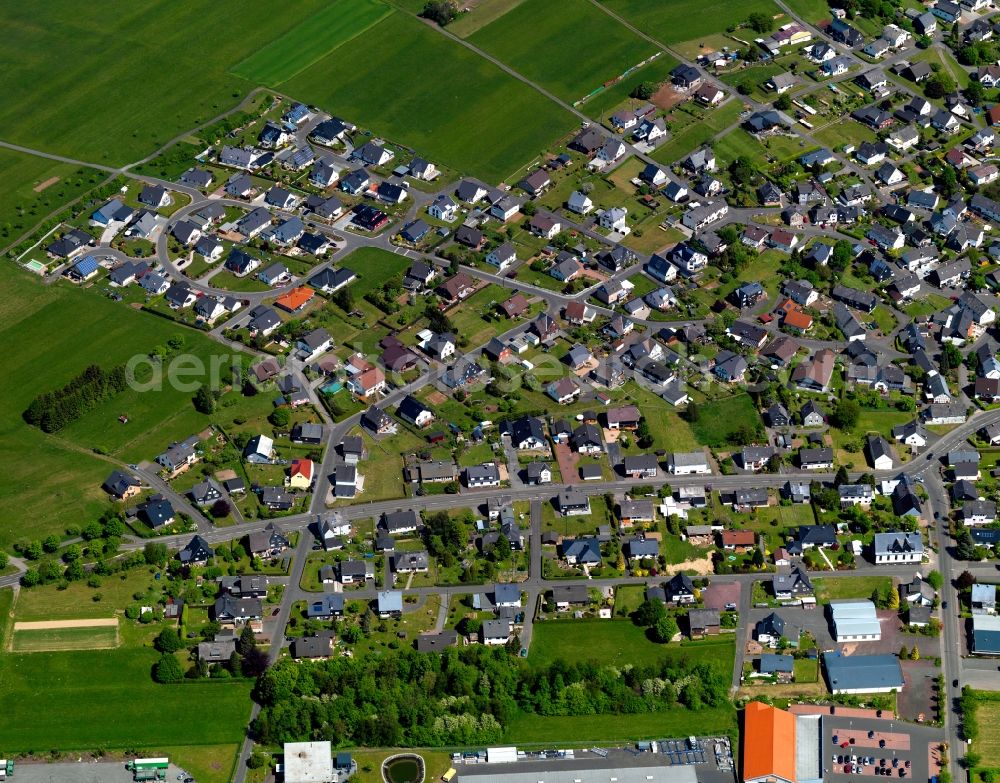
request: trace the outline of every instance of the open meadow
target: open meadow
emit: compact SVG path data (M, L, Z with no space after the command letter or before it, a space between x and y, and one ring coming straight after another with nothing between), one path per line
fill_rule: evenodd
M92 627L70 627L45 629L21 628L14 629L12 645L12 652L38 652L109 649L118 646L118 635L117 624Z
M470 36L470 41L567 101L578 100L655 52L655 46L637 36L588 0L562 0L556 4L548 0L526 0Z

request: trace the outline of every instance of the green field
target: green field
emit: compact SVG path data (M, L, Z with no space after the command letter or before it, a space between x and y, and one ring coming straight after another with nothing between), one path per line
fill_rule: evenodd
M807 22L814 24L831 18L830 8L828 4L825 0L786 0L786 4L795 15Z
M743 109L742 102L734 99L715 109L709 111L705 117L683 127L673 133L672 137L655 149L651 156L657 161L667 164L677 161L698 147L712 140L716 134L739 121L739 116Z
M528 78L542 85L567 101L578 100L655 52L655 46L637 36L588 0L526 0L469 37L469 41L503 61Z
M39 157L0 148L0 168L4 173L5 186L0 193L0 246L5 246L30 229L49 214L103 181L107 176L97 171L55 162ZM45 262L43 251L33 255ZM48 183L54 178L59 178L54 182Z
M96 748L143 748L167 744L184 745L233 743L241 741L249 714L250 683L218 681L186 682L175 685L155 685L149 674L158 654L149 648L102 651L7 654L0 658L0 697L4 702L8 717L0 724L0 745L11 752L22 753L34 750L92 750ZM72 714L86 715L86 720L66 720Z
M746 426L756 430L762 428L760 417L747 393L739 393L729 397L701 404L699 419L691 425L695 434L702 444L714 447L726 446L730 434L739 427Z
M887 586L891 584L891 578L886 576L862 576L858 577L819 577L813 580L817 598L821 602L843 599L869 599L874 590L884 591Z
M532 665L545 666L559 659L583 659L601 664L622 665L628 663L639 665L655 664L665 659L681 659L686 657L713 664L722 672L731 672L734 658L734 643L732 638L720 638L703 641L675 643L660 645L649 640L644 629L624 620L572 620L535 623L529 660Z
M118 634L115 626L88 628L84 627L70 628L14 630L12 652L66 651L73 650L94 650L118 647Z
M163 391L138 392L129 390L101 405L54 436L25 424L20 415L36 394L61 387L94 360L109 368L136 355L144 355L176 334L185 334L186 350L202 359L220 348L202 335L151 315L140 314L99 295L66 285L43 286L28 274L8 270L2 273L6 296L0 306L0 336L7 348L5 374L9 380L0 412L0 476L0 545L27 535L41 537L95 517L107 504L100 485L114 466L94 455L93 448L102 448L131 460L155 456L171 439L198 431L209 421L191 406L192 391L179 391L164 383ZM119 424L116 417L127 412L129 424Z
M404 274L411 262L404 256L377 247L360 247L339 260L338 265L355 271L358 276L356 281L351 284L351 292L358 300L371 291L378 289L388 280L395 276Z
M279 15L269 0L250 0L239 5L237 20L232 6L202 0L180 3L156 0L140 5L94 4L82 5L72 0L55 0L41 4L3 3L0 24L5 31L4 100L0 108L0 126L5 140L98 163L121 165L145 156L174 137L232 107L246 94L248 84L225 70L260 49L328 4L321 0L295 0L282 4ZM197 56L183 55L196 46ZM256 21L244 25L239 19Z
M393 11L379 0L336 0L232 68L231 72L250 81L276 87L367 29Z
M773 0L743 0L736 2L724 0L602 0L602 4L631 23L651 37L666 44L688 41L725 30L730 26L744 21L751 13L762 12L772 16L781 12Z
M991 730L1000 720L1000 700L996 700L995 694L985 693L979 693L980 701L976 704L975 713L975 719L980 729L973 745L975 751L981 755L981 766L985 768L1000 768L1000 734L996 733Z
M543 716L530 713L519 713L508 724L503 739L507 742L523 745L560 746L618 742L641 739L686 736L719 736L735 732L737 724L736 710L730 706L692 711L680 708L664 712L632 714L625 716L601 715L575 716Z
M574 118L549 100L459 44L444 37L412 17L397 13L389 16L284 84L283 91L372 128L375 132L416 148L423 156L490 181L499 181L511 174L575 125Z

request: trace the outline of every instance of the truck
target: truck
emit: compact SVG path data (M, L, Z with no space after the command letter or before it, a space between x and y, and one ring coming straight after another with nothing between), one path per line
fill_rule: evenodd
M165 780L169 763L169 759L165 757L160 758L150 758L136 759L126 762L126 769L133 771L135 781L146 781Z

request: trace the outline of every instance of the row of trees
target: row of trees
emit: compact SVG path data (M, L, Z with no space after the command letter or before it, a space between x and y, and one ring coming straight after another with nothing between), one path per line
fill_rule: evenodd
M123 391L127 385L127 373L124 365L119 365L107 372L97 365L91 365L61 389L38 395L24 412L23 417L25 421L47 433L57 432L103 402Z
M304 739L332 732L347 743L371 746L434 746L499 742L504 727L519 710L547 715L626 714L720 705L727 700L728 680L710 665L682 660L620 670L614 666L556 661L546 667L529 667L503 649L474 646L449 650L440 656L427 656L408 649L379 657L339 658L313 663L279 662L259 676L255 696L263 707L253 729L258 740L267 744Z

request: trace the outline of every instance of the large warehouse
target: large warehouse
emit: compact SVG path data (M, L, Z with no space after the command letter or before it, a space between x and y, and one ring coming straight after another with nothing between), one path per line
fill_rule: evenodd
M823 778L820 766L821 744L821 720L819 715L794 715L789 712L758 702L750 702L744 711L743 762L743 780L747 783L817 783Z
M877 641L881 639L881 630L874 604L869 600L843 600L841 601L831 601L829 605L835 640L839 643L857 641Z
M884 693L901 690L904 682L898 658L890 654L845 656L839 653L825 653L823 659L830 689L833 694Z

